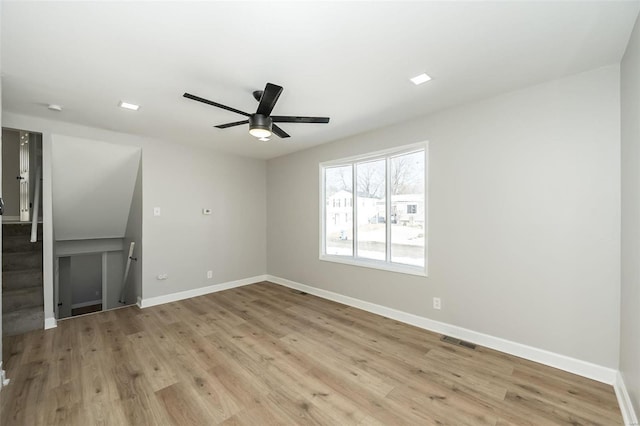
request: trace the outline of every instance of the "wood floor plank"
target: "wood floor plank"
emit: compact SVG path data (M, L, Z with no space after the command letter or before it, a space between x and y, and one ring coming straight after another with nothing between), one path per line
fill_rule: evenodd
M208 416L206 411L195 400L195 396L191 391L191 389L181 383L177 383L160 390L155 393L165 410L167 415L165 419L170 420L171 424L177 426L188 425L207 426L215 421Z
M4 339L4 361L11 384L0 392L0 424L13 426L64 425L301 425L487 425L491 426L528 425L621 425L622 419L613 387L483 347L474 350L441 342L440 335L350 307L266 282L140 310L134 306L62 320L57 328Z

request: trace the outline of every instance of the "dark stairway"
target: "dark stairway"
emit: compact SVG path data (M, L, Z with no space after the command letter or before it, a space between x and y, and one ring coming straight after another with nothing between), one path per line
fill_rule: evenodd
M38 242L30 243L31 223L23 224L2 224L2 335L7 336L19 334L38 329L43 329L44 323L42 257L42 226L40 225L38 231Z

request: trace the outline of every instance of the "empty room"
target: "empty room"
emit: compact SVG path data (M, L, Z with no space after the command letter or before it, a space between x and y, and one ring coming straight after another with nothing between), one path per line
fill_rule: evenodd
M2 261L0 371L0 425L606 425L638 425L640 401L640 1L295 1L47 2L1 0L0 4L1 174Z

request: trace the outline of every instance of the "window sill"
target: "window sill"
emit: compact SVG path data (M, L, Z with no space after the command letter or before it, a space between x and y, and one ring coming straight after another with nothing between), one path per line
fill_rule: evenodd
M373 260L353 258L346 258L341 256L329 255L320 255L319 260L350 265L393 272L418 276L427 277L426 269L421 267L398 264L390 264Z

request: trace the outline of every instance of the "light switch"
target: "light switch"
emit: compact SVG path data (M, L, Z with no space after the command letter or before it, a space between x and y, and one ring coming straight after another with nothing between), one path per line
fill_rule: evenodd
M208 208L203 208L202 210L202 214L205 215L210 215L212 214L212 210Z
M154 216L160 216L161 214L161 208L159 207L154 207L153 214L154 212Z

